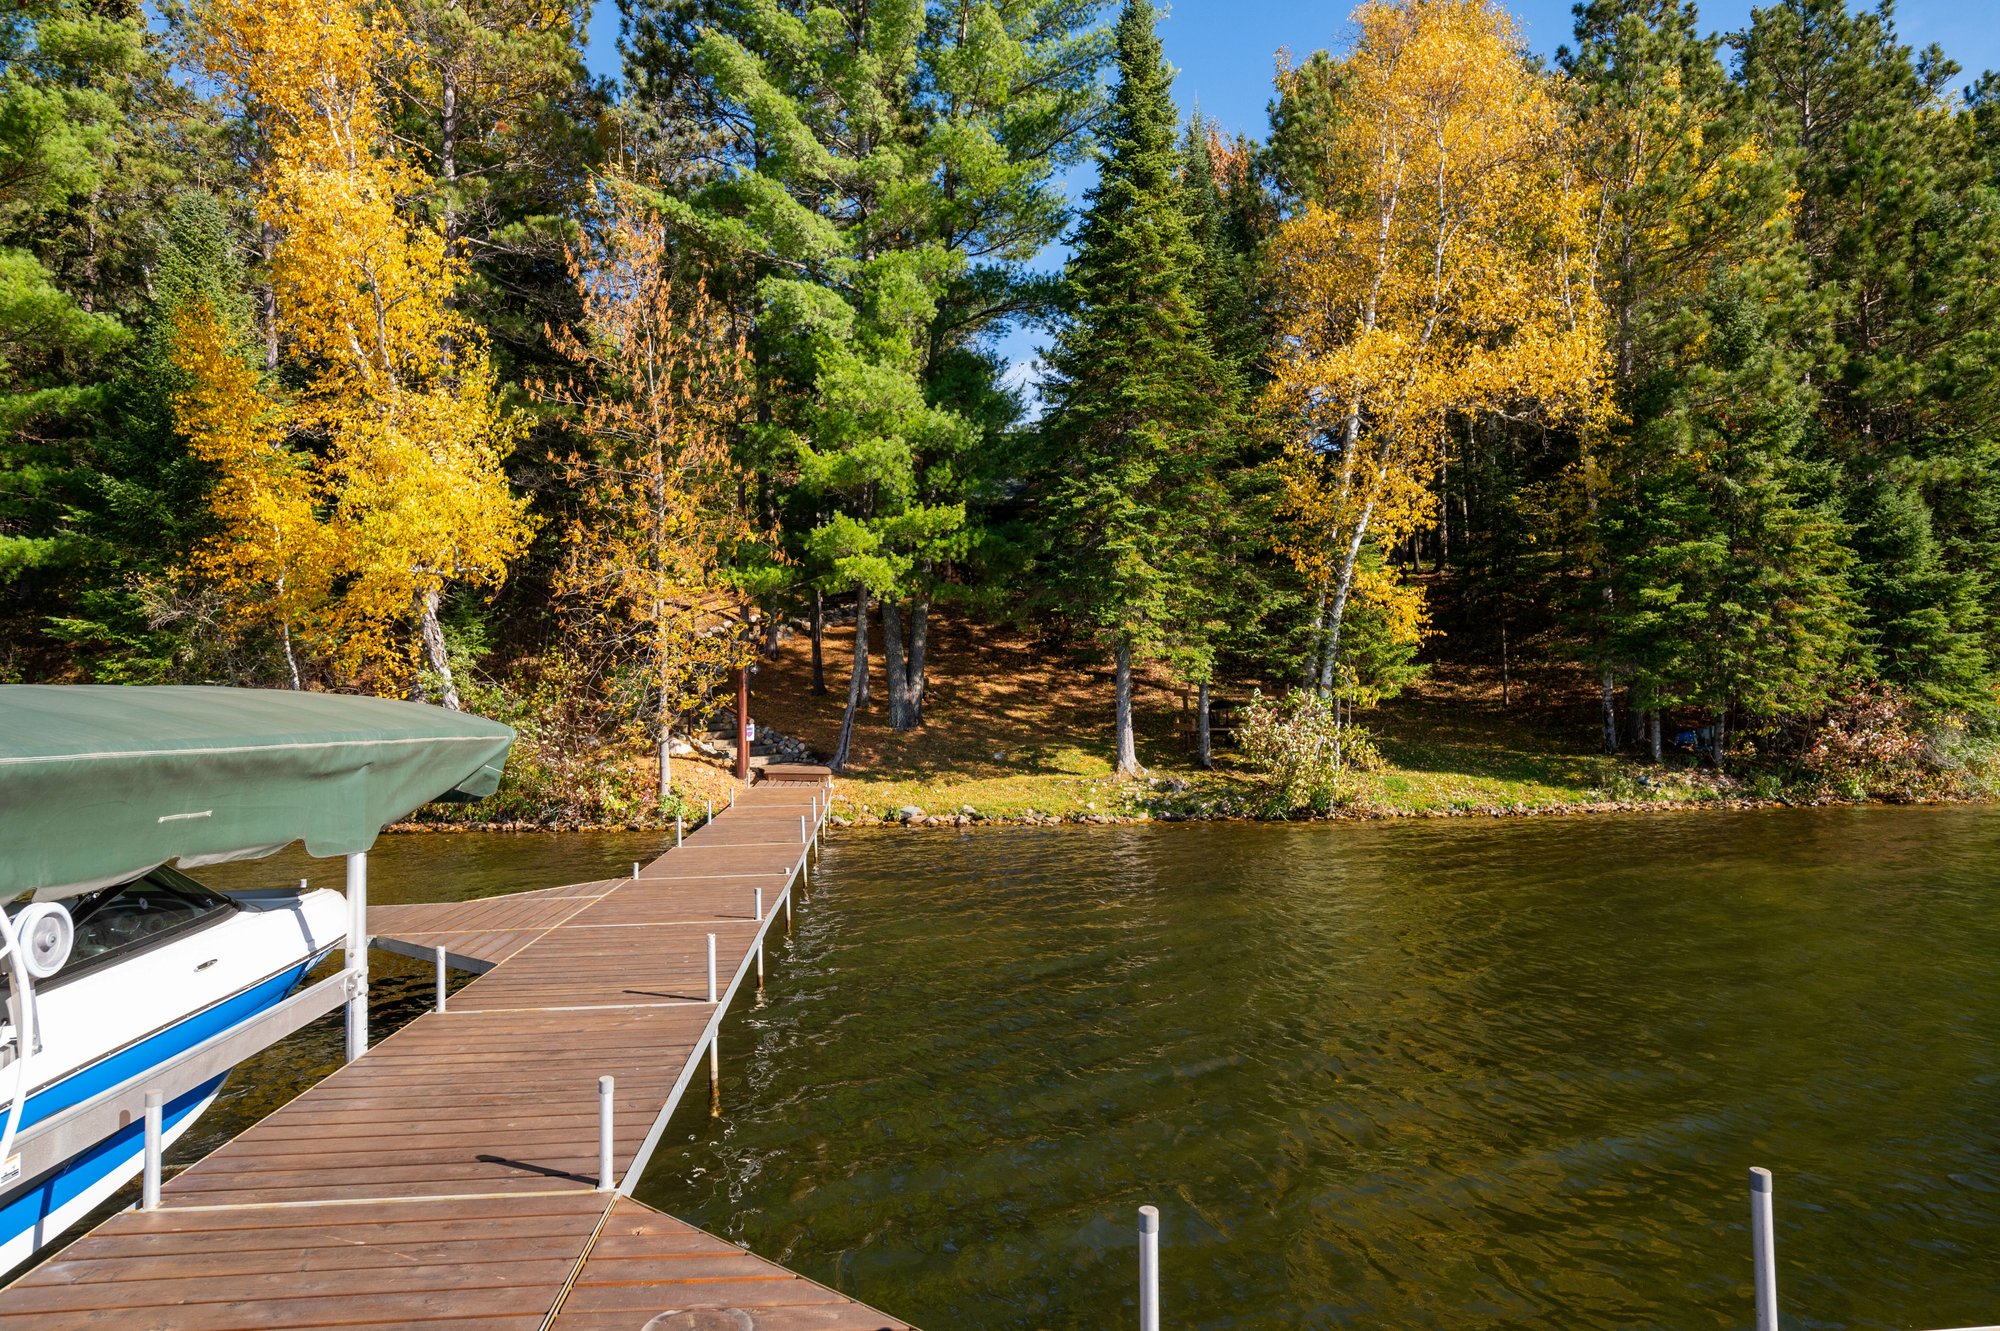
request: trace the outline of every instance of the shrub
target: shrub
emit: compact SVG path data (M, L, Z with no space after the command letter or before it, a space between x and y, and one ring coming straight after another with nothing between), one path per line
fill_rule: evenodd
M1351 769L1369 770L1380 765L1380 757L1366 732L1342 720L1333 699L1315 691L1299 690L1273 702L1257 692L1243 709L1237 728L1237 741L1245 760L1268 775L1284 813L1306 808L1321 813L1353 798L1345 779Z
M1966 792L1983 781L1991 759L1987 747L1969 742L1961 726L1949 720L1926 728L1910 698L1885 685L1860 689L1824 716L1801 757L1801 765L1824 780L1832 790L1852 798L1919 800Z

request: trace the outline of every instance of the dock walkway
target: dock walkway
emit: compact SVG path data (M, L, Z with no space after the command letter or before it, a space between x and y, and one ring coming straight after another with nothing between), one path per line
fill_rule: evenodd
M908 1331L904 1324L644 1205L629 1196L670 1118L710 1055L731 997L760 964L765 935L790 904L826 803L819 778L763 783L635 876L467 903L380 908L370 923L377 945L483 972L438 1011L422 1016L164 1185L159 1210L123 1212L0 1292L0 1327L238 1331L371 1326L510 1331ZM612 1188L600 1188L598 1078L613 1077ZM709 936L715 939L718 1002L709 1002Z

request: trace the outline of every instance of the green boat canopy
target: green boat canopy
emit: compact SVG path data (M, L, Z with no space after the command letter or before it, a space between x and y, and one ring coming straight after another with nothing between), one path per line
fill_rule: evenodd
M171 860L189 866L262 857L300 840L314 857L368 850L382 827L436 798L477 799L493 793L515 732L484 718L419 704L366 697L221 687L0 685L0 901L32 888L41 897L70 895L133 877Z

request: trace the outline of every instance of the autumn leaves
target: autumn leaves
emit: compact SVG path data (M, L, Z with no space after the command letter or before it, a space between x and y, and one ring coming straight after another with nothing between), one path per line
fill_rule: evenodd
M418 205L429 182L399 149L386 128L376 72L403 39L388 9L366 15L348 0L211 0L195 35L195 61L234 101L256 135L257 215L271 241L271 297L280 363L252 364L245 329L228 327L219 311L199 306L185 315L174 359L188 379L175 404L192 451L218 470L213 502L220 527L196 557L227 594L234 614L276 631L296 686L302 651L333 662L344 674L378 676L391 688L421 672L421 688L452 707L459 702L438 612L447 583L496 587L531 536L525 501L511 492L501 464L518 428L516 416L501 405L482 331L453 306L464 265Z
M1591 265L1595 193L1574 166L1566 117L1548 78L1530 66L1511 20L1486 0L1417 4L1370 3L1357 10L1358 41L1333 73L1322 169L1331 185L1278 228L1269 248L1278 338L1270 392L1293 435L1285 458L1282 547L1317 590L1320 618L1310 668L1322 691L1356 688L1339 657L1342 626L1354 597L1380 611L1392 637L1413 639L1424 630L1422 593L1362 556L1366 548L1395 548L1435 521L1435 479L1450 422L1479 412L1535 410L1547 418L1588 419L1603 410L1607 349ZM1283 85L1314 75L1308 70L1281 73Z

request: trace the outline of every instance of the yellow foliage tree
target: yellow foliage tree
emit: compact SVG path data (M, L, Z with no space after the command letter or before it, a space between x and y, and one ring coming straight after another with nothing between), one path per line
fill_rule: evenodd
M768 564L772 533L760 531L747 506L752 480L731 455L731 437L747 409L746 348L726 311L699 281L676 280L669 233L632 185L615 179L603 182L607 205L588 249L572 256L571 269L583 302L583 325L555 333L555 346L579 369L577 379L535 388L540 399L572 407L589 445L567 458L567 478L578 490L578 507L565 535L566 557L556 585L578 622L580 639L594 644L612 667L636 667L656 723L662 799L670 789L669 742L671 725L750 659L754 650L739 574L746 564Z
M215 468L212 502L219 529L195 551L195 569L224 592L233 617L246 623L263 622L276 627L292 688L302 688L297 639L318 623L328 598L332 568L330 531L319 519L319 483L310 459L285 447L286 414L264 396L257 377L216 310L204 301L178 312L172 362L187 378L173 396L174 410L192 454Z
M446 706L459 706L439 617L440 597L449 582L496 587L531 535L523 500L512 495L501 464L517 429L514 415L499 408L485 340L450 303L464 266L416 206L430 181L399 155L385 124L376 78L403 40L389 8L364 9L352 0L208 0L195 34L194 55L258 125L264 141L258 212L278 237L270 272L281 343L308 380L288 408L293 428L324 441L314 460L325 504L335 596L326 608L337 665L400 685L425 667Z
M1356 9L1357 43L1343 62L1327 137L1327 178L1340 187L1282 224L1271 245L1278 328L1272 399L1295 433L1285 460L1285 549L1322 595L1319 686L1333 688L1343 623L1367 541L1389 548L1434 520L1434 478L1451 421L1480 412L1536 405L1551 415L1595 419L1604 401L1603 307L1591 280L1595 192L1574 166L1565 116L1551 79L1533 70L1510 19L1489 0L1381 0ZM1364 578L1393 621L1420 628L1423 614L1414 590Z

